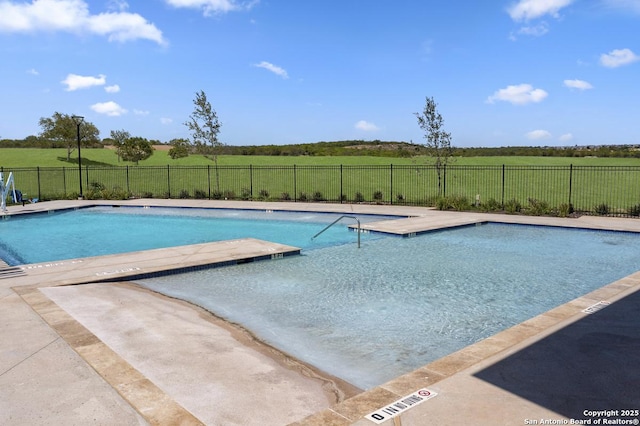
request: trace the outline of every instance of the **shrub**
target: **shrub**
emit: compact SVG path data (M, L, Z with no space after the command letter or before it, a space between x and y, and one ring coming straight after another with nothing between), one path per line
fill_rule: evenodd
M567 217L574 212L572 204L564 203L558 207L558 216L563 217Z
M186 199L190 198L190 195L188 190L183 189L183 190L180 191L178 198L182 199Z
M195 191L194 189L194 198L197 199L206 199L208 198L206 193L205 191L196 189Z
M306 193L304 192L300 192L299 195L298 200L301 201L308 201L308 197Z
M318 191L315 191L313 195L313 201L323 201L325 200L323 196L322 192Z
M377 202L381 202L383 199L383 195L382 191L378 190L373 193L373 200Z
M501 204L496 200L494 198L489 198L485 203L481 203L479 207L481 211L489 212L493 212L501 210L502 208Z
M435 207L439 210L448 210L450 207L449 199L446 197L439 197L435 202Z
M251 199L251 190L248 188L242 188L240 197L241 199L246 201Z
M365 199L363 195L360 191L355 192L354 201L359 203L364 202Z
M141 198L153 198L153 193L151 192L145 191L147 192L142 192L140 195Z
M544 201L540 201L533 198L528 198L529 205L527 211L528 214L537 216L546 215L550 213L550 209L548 203Z
M404 195L402 194L397 194L396 196L396 200L399 202L404 202L406 201Z
M457 211L466 211L471 209L471 204L466 196L452 196L449 201L450 206Z
M290 201L291 199L291 197L289 193L287 192L282 192L280 198L280 200L285 201Z
M604 203L602 203L600 204L595 206L594 210L596 214L600 215L605 216L609 214L610 210L608 205Z
M340 197L340 201L342 202L346 202L347 200L347 196L345 194L341 194Z
M632 206L627 209L627 214L631 216L637 217L640 216L640 204L635 204L637 205Z
M212 199L217 200L219 200L223 198L223 192L219 190L213 190L212 193Z
M520 203L520 202L515 199L509 199L505 204L504 208L507 213L512 214L518 213L521 212L522 207Z
M236 195L234 191L232 190L225 190L223 194L225 200L231 200L236 199Z
M262 199L267 199L269 198L269 194L268 190L264 189L261 189L259 192L259 198Z

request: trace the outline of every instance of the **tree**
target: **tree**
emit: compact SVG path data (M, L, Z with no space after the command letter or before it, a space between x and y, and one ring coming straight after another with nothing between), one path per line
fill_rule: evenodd
M216 189L220 191L219 175L217 158L219 150L224 144L218 140L217 136L220 131L221 124L218 120L216 112L207 99L205 92L201 91L196 93L196 97L193 101L195 107L193 112L190 116L190 120L184 123L192 134L193 143L196 147L197 151L206 155L211 155L215 165L216 183Z
M443 175L447 165L453 161L453 155L454 149L451 144L451 134L443 131L443 118L437 110L437 105L433 98L427 97L424 109L422 113L414 113L418 120L418 124L423 131L425 140L424 147L434 163L436 170L438 181L438 193L442 195L442 185Z
M131 161L138 165L139 161L149 158L153 153L154 149L151 143L146 138L138 137L131 137L126 139L121 149L120 153L124 161Z
M124 130L111 130L110 134L115 151L119 162L122 157L122 150L127 140L131 138L130 133Z
M67 161L70 161L71 154L77 146L77 125L71 115L56 112L49 118L42 117L39 121L39 126L43 129L39 137L51 140L57 143L62 143L67 149ZM85 121L80 126L80 137L83 144L99 142L99 130L91 122Z
M191 145L188 139L178 138L176 139L172 139L169 143L172 147L169 151L169 156L173 159L187 157L191 148Z

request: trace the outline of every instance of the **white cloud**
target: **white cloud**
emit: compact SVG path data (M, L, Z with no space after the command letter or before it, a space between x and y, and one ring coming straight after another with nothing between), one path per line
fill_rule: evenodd
M284 79L289 79L287 71L280 67L265 61L263 61L258 64L254 64L253 66L266 69L272 72L277 75L281 76Z
M133 112L135 115L146 116L150 114L150 112L145 110L142 110L134 109Z
M165 0L167 4L177 8L183 8L202 9L204 16L209 16L213 14L227 13L232 11L247 10L259 1L258 0L250 1L224 0Z
M36 69L32 68L26 71L28 74L35 75L35 76L39 75L39 73Z
M587 82L582 80L575 79L573 80L564 80L564 86L565 86L572 89L584 90L588 90L594 88L591 84Z
M504 101L512 103L512 104L521 105L540 102L548 96L547 92L541 89L535 89L529 84L521 84L519 85L511 85L497 91L487 99L486 103L493 103L496 101Z
M606 67L613 68L633 63L640 60L640 56L637 55L629 49L625 48L626 49L617 49L613 50L607 54L602 54L600 57L600 64Z
M164 117L163 116L160 120L163 125L167 125L173 123L173 119Z
M540 140L547 139L551 138L551 133L545 130L535 130L526 134L526 138L533 140Z
M574 0L521 0L508 8L507 11L511 18L515 21L526 21L542 17L546 15L550 15L555 18L559 17L559 11L563 8L571 4Z
M107 86L105 87L105 91L108 93L116 93L120 91L120 89L119 85L115 84L116 85Z
M106 76L101 74L96 77L90 76L84 76L73 74L68 74L65 80L61 81L61 83L67 85L66 91L75 91L75 90L88 88L94 86L100 86L106 84Z
M534 26L526 26L522 27L518 30L518 34L521 34L535 37L539 37L545 35L549 30L547 23L543 22Z
M32 3L18 3L11 1L0 1L0 32L26 32L49 31L63 31L80 34L86 33L107 36L109 41L118 41L122 42L137 39L146 39L162 45L166 44L161 31L154 25L138 14L123 11L102 13L95 15L90 14L88 4L82 0L32 0ZM125 3L120 2L120 10Z
M575 137L570 133L569 133L561 135L558 139L562 142L567 142L573 139Z
M109 116L119 116L127 113L127 110L122 107L116 103L112 101L107 101L109 102L97 103L91 106L91 109L96 112L102 114Z
M640 1L636 0L602 0L602 4L603 4L607 7L612 8L619 9L623 11L629 11L640 14Z
M369 122L368 122L364 120L360 120L355 124L355 128L360 130L367 131L376 131L380 129L373 123Z

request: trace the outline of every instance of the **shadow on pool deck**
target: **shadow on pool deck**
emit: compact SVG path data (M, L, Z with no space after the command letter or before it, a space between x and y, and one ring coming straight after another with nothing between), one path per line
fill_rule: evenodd
M478 372L474 376L564 416L571 419L589 419L582 413L586 410L611 410L638 409L640 405L640 317L640 290L603 309L581 319Z

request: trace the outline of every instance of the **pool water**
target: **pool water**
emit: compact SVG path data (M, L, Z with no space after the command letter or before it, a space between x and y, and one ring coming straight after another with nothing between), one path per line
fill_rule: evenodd
M414 238L382 238L369 241L359 251L353 244L321 248L302 255L273 262L260 262L139 281L141 286L195 303L231 321L241 324L265 341L298 358L364 389L369 389L618 279L640 269L640 235L617 232L579 230L516 225L487 224L424 234Z
M0 258L10 265L15 265L103 255L251 237L288 245L308 250L340 244L356 244L357 234L348 231L348 225L355 224L355 220L345 218L315 239L311 238L328 224L339 218L342 214L265 211L223 209L112 207L94 207L85 209L61 211L50 214L34 214L0 220ZM357 215L362 223L399 217L388 216ZM381 237L375 234L364 234L360 236L365 241Z

